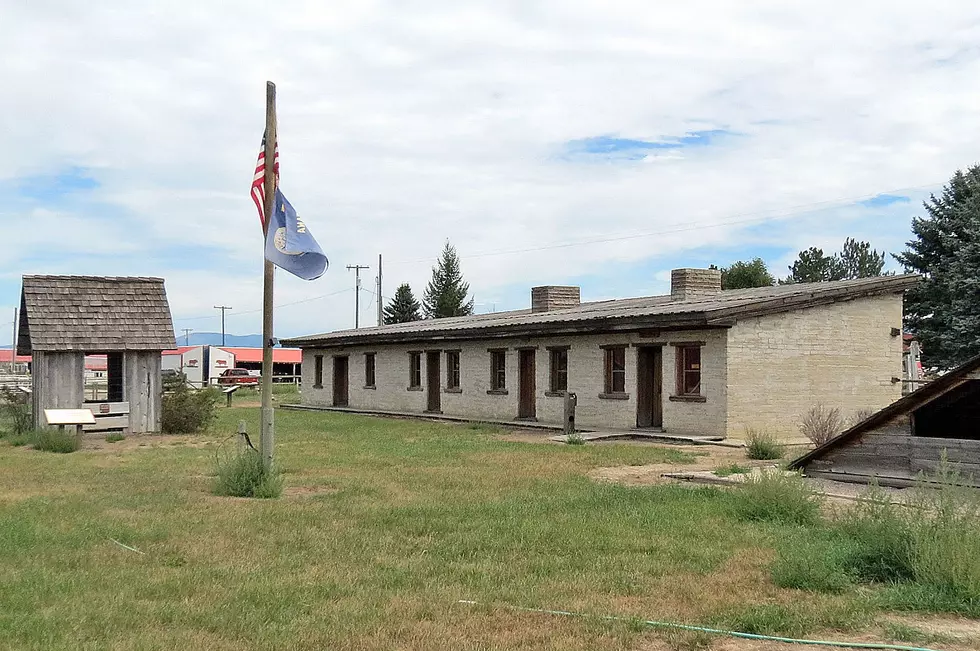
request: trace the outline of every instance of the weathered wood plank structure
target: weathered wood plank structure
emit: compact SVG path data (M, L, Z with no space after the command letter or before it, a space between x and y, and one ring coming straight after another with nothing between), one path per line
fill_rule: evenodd
M55 276L29 275L23 277L17 353L32 355L32 396L35 427L43 427L43 409L78 409L86 402L84 391L84 359L86 354L105 354L107 358L108 397L106 402L96 405L92 412L108 417L104 422L135 433L160 431L161 413L161 351L175 347L175 337L163 279L143 277Z
M949 469L958 471L963 482L980 488L980 355L950 372L897 401L814 450L792 462L790 468L803 470L806 475L841 481L864 483L874 478L882 485L909 486L923 473L927 476L936 472L945 453Z

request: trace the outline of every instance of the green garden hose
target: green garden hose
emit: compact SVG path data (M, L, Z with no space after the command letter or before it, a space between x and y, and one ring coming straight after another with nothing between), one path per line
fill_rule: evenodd
M671 628L748 639L773 641L787 643L865 649L877 649L901 651L937 651L939 650L919 647L878 643L826 641L772 636L696 626L650 620L640 622L650 627ZM528 608L508 605L507 608L529 612L571 617L592 617L609 621L636 621L629 618L606 615L593 615L564 611ZM477 601L467 600L458 600L459 604L482 605Z

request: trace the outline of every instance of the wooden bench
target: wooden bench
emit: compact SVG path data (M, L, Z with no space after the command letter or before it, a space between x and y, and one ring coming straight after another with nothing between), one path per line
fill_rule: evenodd
M44 409L44 416L45 420L48 425L57 425L59 430L63 431L67 425L76 427L76 436L81 436L84 427L95 423L95 417L90 409Z
M92 410L95 419L93 423L84 426L84 431L91 432L121 431L128 434L130 426L130 402L105 402L94 404L88 403L88 407Z

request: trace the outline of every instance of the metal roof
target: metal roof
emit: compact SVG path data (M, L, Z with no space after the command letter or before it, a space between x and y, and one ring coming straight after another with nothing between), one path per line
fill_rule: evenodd
M28 275L23 277L20 323L17 349L19 354L28 354L32 351L68 351L111 352L129 350L162 350L174 348L176 343L163 278L48 275Z
M609 300L583 303L577 306L543 312L532 312L528 309L451 318L433 319L290 338L282 341L285 346L305 347L442 340L456 340L492 337L568 334L586 332L626 331L650 328L730 327L736 319L807 308L817 305L867 296L902 292L918 281L918 275L910 274L841 281L793 284L729 291L677 301L669 295Z

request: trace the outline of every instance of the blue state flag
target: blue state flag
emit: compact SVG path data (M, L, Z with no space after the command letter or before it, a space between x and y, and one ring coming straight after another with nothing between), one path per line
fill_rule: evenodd
M270 262L294 275L307 280L313 280L321 276L328 267L328 260L320 247L294 209L281 192L276 188L273 214L269 224L265 247L265 256Z

